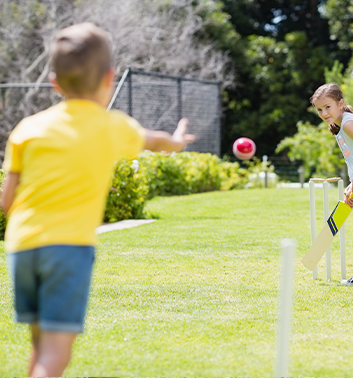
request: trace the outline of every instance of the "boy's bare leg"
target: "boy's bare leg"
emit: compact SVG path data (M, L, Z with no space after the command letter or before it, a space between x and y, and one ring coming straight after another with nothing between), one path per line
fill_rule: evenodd
M30 359L29 370L30 375L32 371L35 364L37 360L38 353L38 349L40 334L40 330L38 324L39 323L35 323L30 325L31 329L32 345L32 350Z
M33 342L33 350L32 355L30 377L60 377L70 361L72 345L75 339L76 333L52 332L43 331L38 328L39 336L37 343L37 347ZM33 336L33 326L32 328L32 338Z

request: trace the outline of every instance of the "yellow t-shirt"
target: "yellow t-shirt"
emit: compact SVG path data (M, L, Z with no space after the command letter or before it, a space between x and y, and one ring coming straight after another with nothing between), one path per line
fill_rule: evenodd
M5 237L5 247L7 252L14 252L56 244L85 245L96 245L95 229L102 221L107 193L111 182L114 163L119 157L134 158L143 147L145 138L144 130L137 121L120 111L106 112L104 108L91 101L72 98L35 115L23 119L12 132L7 143L3 168L8 171L20 173L20 181L13 204L9 211L9 217Z

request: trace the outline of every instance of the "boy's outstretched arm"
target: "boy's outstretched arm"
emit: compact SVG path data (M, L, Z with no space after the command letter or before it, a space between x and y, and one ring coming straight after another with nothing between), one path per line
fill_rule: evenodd
M182 118L179 122L177 127L173 135L163 131L155 131L146 129L146 136L144 148L148 150L155 151L178 152L183 150L187 143L191 143L195 140L195 136L191 134L187 134L187 130L189 122L187 118Z
M19 173L13 172L9 172L5 180L5 182L1 197L1 207L3 211L7 214L12 204L15 197L16 187L18 186L19 182L19 177L20 177Z

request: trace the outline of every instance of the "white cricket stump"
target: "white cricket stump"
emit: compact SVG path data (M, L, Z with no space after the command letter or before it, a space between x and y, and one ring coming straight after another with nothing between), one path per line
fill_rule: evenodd
M323 181L323 195L324 215L324 221L326 222L329 217L330 213L329 212L329 194L328 189L329 191L329 185L327 181ZM332 279L331 260L331 250L329 246L326 252L326 280L330 280Z
M285 239L281 241L282 255L282 267L279 303L279 321L277 339L277 356L275 372L275 377L289 377L289 363L290 341L292 305L294 270L294 259L296 247L296 242L291 239Z
M311 231L311 243L313 243L316 237L316 220L315 199L315 182L313 181L309 181L309 187L310 207L310 211ZM312 276L313 274L313 279L318 279L318 267L316 266L313 271Z
M344 200L344 193L343 180L339 177L335 177L333 178L324 179L322 178L311 178L309 182L310 211L311 231L311 242L313 243L316 237L316 221L315 198L315 183L322 183L323 191L324 219L325 223L330 216L329 201L329 182L338 182L338 200ZM339 231L340 237L340 251L341 273L341 278L346 280L346 263L345 240L345 235L344 224ZM326 252L326 279L330 281L332 277L331 262L331 251L329 246ZM318 279L318 270L317 265L313 271L313 279Z

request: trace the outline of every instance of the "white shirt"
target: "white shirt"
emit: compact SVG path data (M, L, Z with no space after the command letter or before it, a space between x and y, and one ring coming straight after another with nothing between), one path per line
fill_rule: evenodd
M353 121L353 113L345 112L343 114L340 130L336 136L335 136L338 144L341 150L347 165L348 169L348 173L351 183L353 180L353 139L346 134L343 130L343 128L344 124L348 121Z

